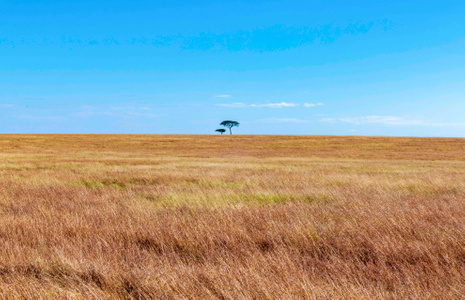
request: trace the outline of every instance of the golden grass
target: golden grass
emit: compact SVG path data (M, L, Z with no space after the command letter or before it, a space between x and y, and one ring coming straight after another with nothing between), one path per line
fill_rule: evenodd
M465 139L372 137L214 136L50 135L1 135L0 143L0 298L74 298L78 299L151 298L235 299L270 298L367 298L463 298L465 290Z

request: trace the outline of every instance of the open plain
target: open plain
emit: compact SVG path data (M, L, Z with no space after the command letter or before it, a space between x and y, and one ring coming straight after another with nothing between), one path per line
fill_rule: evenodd
M0 135L0 297L5 298L167 299L188 298L192 299L341 298L465 298L465 139L365 137L289 136L94 135Z

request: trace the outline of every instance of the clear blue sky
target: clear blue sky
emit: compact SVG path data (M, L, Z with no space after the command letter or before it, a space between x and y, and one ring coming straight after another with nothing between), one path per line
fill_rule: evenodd
M465 136L465 1L436 0L350 1L310 1L276 0L258 1L174 0L168 1L0 0L0 133L167 133L212 134L222 120L231 119L241 122L236 134L320 134L353 135L443 136Z

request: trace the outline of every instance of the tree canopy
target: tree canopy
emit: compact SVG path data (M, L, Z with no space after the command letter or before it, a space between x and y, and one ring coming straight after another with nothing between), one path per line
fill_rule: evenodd
M222 134L227 130L223 129L216 129L215 131L220 133Z
M229 120L225 120L220 123L220 125L225 127L229 129L230 133L231 135L232 133L232 127L238 127L240 123L236 121Z

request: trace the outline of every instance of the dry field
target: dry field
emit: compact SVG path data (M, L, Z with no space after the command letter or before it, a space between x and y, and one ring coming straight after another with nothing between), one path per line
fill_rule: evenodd
M260 299L461 298L465 297L465 139L429 139L407 138L254 136L169 136L89 135L0 135L0 298L171 299Z

